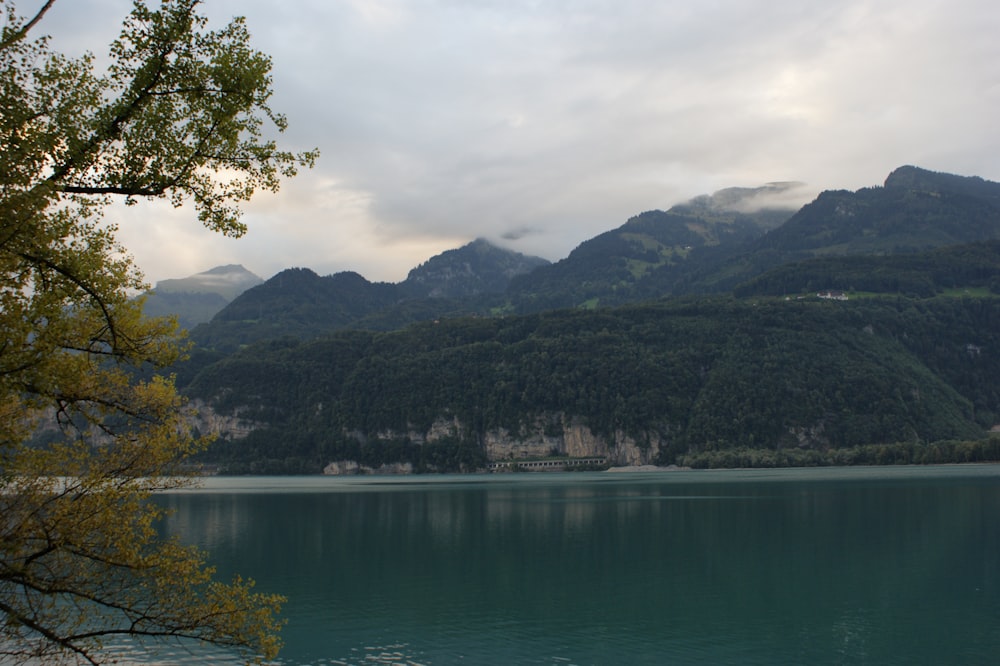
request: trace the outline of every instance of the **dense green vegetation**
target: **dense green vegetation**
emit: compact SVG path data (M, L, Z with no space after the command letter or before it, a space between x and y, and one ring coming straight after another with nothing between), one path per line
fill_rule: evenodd
M526 274L550 263L546 260L499 248L483 239L478 239L460 248L446 251L409 271L407 278L400 286L408 298L442 298L461 299L472 296L502 293L506 290L511 279L516 276Z
M938 173L908 166L898 168L888 176L883 187L864 188L857 191L826 191L801 209L784 224L755 240L739 252L717 263L706 263L684 278L674 293L693 293L709 291L727 291L768 271L789 263L820 257L855 255L882 257L923 252L936 248L1000 239L1000 184L977 178Z
M696 469L717 468L761 468L833 466L934 464L993 462L1000 461L1000 435L976 440L945 440L930 442L911 441L886 444L866 445L822 451L811 449L756 449L742 448L687 454L679 456L679 463Z
M832 289L844 291L898 294L917 297L928 297L958 288L971 290L984 289L1000 294L1000 241L995 240L946 247L927 252L880 257L868 255L830 256L785 264L739 286L733 292L740 297L768 295L774 296L810 293Z
M613 306L673 293L676 285L697 266L703 266L706 258L724 257L792 216L793 210L762 210L751 214L688 204L675 206L668 211L647 211L630 219L622 226L585 241L563 260L513 279L507 294L512 308L523 313L586 305Z
M241 294L209 322L194 329L192 337L201 347L228 353L254 342L289 336L307 338L342 327L392 304L398 299L397 285L370 282L356 273L348 272L322 277L309 269L293 268L283 271L266 282Z
M500 303L496 296L503 293L514 276L548 264L546 260L498 248L480 239L458 249L446 251L411 270L406 280L399 283L372 283L353 271L321 277L310 269L294 268L283 271L263 284L244 292L209 322L195 328L191 336L199 347L218 353L229 353L251 343L289 336L299 339L310 339L338 329L351 328L394 330L415 322L487 312Z
M239 463L279 461L297 471L317 471L329 460L354 459L373 465L409 461L420 469L470 469L483 462L482 437L489 431L558 435L568 419L575 419L611 443L621 432L639 442L661 442L660 463L713 464L736 451L784 452L775 460L846 460L838 450L901 442L916 446L948 439L979 440L1000 418L1000 300L993 298L940 298L930 299L874 298L849 302L723 299L676 300L597 311L568 310L502 318L465 318L422 324L397 332L345 331L313 341L283 340L256 345L202 368L184 389L188 395L209 401L216 409L264 425L245 440L218 442L209 459ZM452 435L430 446L418 442L441 419L458 424Z

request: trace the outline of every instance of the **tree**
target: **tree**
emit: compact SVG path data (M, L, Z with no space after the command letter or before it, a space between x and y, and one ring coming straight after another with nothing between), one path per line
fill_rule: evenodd
M317 152L289 153L264 136L267 126L283 131L286 119L269 109L271 59L251 48L243 19L236 19L219 31L208 30L194 0L166 0L154 9L137 0L110 52L110 66L97 73L93 55L71 58L53 51L47 38L33 36L54 0L28 18L1 0L6 22L0 35L0 613L0 654L15 660L101 662L106 641L124 637L151 649L164 639L192 640L232 647L249 659L272 657L277 652L280 597L254 592L252 581L215 582L202 553L156 535L160 511L148 499L151 493L192 483L184 473L184 459L205 445L185 433L182 404L170 379L153 372L175 361L181 352L173 321L146 319L131 295L145 287L140 272L115 238L116 228L102 220L102 211L115 200L167 199L177 207L190 201L208 229L236 237L244 233L239 206L259 190L277 191L281 179L314 162ZM39 447L37 434L44 425L48 444Z

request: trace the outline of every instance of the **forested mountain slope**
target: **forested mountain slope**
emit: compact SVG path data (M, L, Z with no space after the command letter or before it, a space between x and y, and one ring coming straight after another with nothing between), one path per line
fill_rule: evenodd
M733 293L738 297L796 295L815 293L822 290L838 290L846 292L868 292L926 297L956 289L971 290L987 290L1000 295L1000 241L993 240L959 245L951 245L924 252L886 256L858 255L828 256L784 264L736 287Z
M323 277L306 268L286 269L261 285L246 291L217 314L210 322L195 329L191 337L199 347L225 354L253 342L289 336L305 340L342 328L399 328L412 322L481 312L491 298L503 293L512 277L547 264L546 260L503 249L479 239L460 248L437 255L409 272L407 279L399 283L373 283L353 271Z
M776 184L759 188L731 188L672 207L667 211L655 210L645 212L630 219L623 225L582 243L565 259L513 279L508 292L509 301L517 312L534 312L566 307L618 305L670 294L673 290L673 281L682 279L692 268L715 256L728 256L746 243L781 225L795 212L789 207L758 207L769 203L785 205L779 195L795 184Z
M197 346L227 353L252 342L289 336L305 339L346 326L358 319L395 303L400 297L399 288L394 284L370 282L355 272L344 272L322 277L307 268L291 268L281 272L262 284L243 293L221 311L209 323L196 327L191 335Z
M1000 184L978 178L937 173L911 166L895 169L887 178L883 187L866 188L856 191L826 191L801 209L785 223L751 243L739 253L720 263L697 266L675 293L728 292L741 283L785 264L817 257L856 255L883 256L915 253L945 246L1000 239Z
M206 459L248 471L316 471L334 460L409 464L420 470L478 470L489 461L548 455L599 456L617 464L773 464L941 461L1000 457L1000 438L941 449L941 440L979 441L1000 419L1000 184L905 167L892 172L883 188L824 193L797 212L731 210L710 197L674 209L644 213L582 245L563 261L530 269L524 261L477 243L427 261L400 284L374 284L351 272L323 278L305 269L289 270L238 298L208 326L195 330L193 360L177 368L179 385L205 415L198 427L221 435ZM818 299L816 291L852 291L846 303Z
M512 279L549 264L545 259L525 255L500 248L483 239L478 239L460 248L445 251L411 270L401 285L409 298L446 298L459 299L488 294L499 294L504 293Z
M408 462L430 469L475 469L491 460L550 454L606 455L619 464L690 462L727 451L752 450L814 456L816 461L832 461L850 447L905 442L911 457L932 441L980 437L1000 420L1000 300L993 298L940 298L924 300L893 298L846 302L769 300L754 302L728 300L677 301L596 311L565 311L492 319L459 319L419 325L394 333L346 331L311 342L288 341L258 345L204 369L185 389L207 412L241 425L223 436L209 454L214 461L315 472L331 461Z
M901 167L888 176L884 186L852 191L827 191L799 210L783 208L796 184L782 183L756 188L731 188L678 205L637 215L621 226L582 243L569 256L553 264L496 247L481 239L441 254L411 270L406 280L397 284L373 283L351 271L321 278L308 269L290 269L242 295L212 320L191 332L196 345L219 356L251 342L290 336L303 340L343 328L394 330L416 322L459 316L539 312L566 307L604 307L681 295L733 293L775 293L777 279L783 294L824 287L926 295L933 291L913 261L905 266L890 257L925 252L934 248L1000 239L1000 185L978 178L936 173L914 167ZM815 277L837 277L825 283L788 277L814 258L828 261L810 265ZM866 273L879 276L879 280L863 279ZM842 261L835 257L870 257Z

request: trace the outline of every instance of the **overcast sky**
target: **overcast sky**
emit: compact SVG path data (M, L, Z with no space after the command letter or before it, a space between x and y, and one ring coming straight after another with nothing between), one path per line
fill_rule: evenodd
M320 148L322 155L315 169L286 183L278 195L261 195L247 207L248 235L235 241L202 229L191 210L148 205L111 211L123 241L151 282L237 262L266 279L286 267L309 267L323 275L353 269L373 281L397 281L431 256L482 236L517 251L558 261L584 240L623 224L630 216L730 186L755 186L774 181L802 181L804 202L823 189L851 189L880 184L893 168L905 164L1000 181L1000 2L993 0L288 0L205 0L203 10L219 28L233 15L245 15L256 47L274 57L274 108L287 115L291 127L282 137L290 149ZM85 48L102 55L131 6L127 0L59 0L42 25L66 51ZM25 13L43 0L18 0Z

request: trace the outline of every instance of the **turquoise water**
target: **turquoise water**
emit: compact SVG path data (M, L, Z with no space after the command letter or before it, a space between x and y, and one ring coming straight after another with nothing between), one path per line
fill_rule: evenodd
M1000 651L1000 466L932 467L705 472L609 473L407 477L211 478L201 490L158 497L176 511L165 528L209 550L223 577L235 572L257 579L259 589L286 595L283 664L976 664L993 663ZM205 663L204 656L192 655L189 663Z

